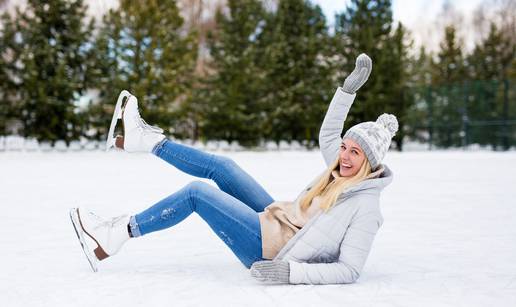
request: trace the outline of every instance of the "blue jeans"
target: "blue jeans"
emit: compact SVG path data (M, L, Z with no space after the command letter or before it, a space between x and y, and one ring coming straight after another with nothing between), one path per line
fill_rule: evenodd
M131 217L130 227L132 233L135 237L174 226L195 211L224 242L248 269L254 261L263 260L262 255L261 231L258 213L275 200L247 173L238 166L232 159L222 156L212 154L184 145L176 143L168 139L164 139L154 147L152 153L184 172L197 177L213 179L220 189L202 181L194 181L140 213Z

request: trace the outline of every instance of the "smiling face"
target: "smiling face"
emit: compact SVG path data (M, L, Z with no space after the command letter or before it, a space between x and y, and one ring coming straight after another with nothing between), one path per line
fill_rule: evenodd
M361 148L356 142L349 138L345 138L340 145L339 160L340 175L344 177L354 176L359 170L366 158L364 153Z

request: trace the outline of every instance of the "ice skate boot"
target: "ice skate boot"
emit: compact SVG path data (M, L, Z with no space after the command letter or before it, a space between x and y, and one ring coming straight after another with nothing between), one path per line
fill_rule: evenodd
M98 216L84 208L72 208L70 211L70 216L73 226L85 254L94 272L98 271L98 261L102 260L117 253L125 242L130 238L127 226L131 216L125 215L112 218L107 220Z
M120 94L116 105L106 143L106 151L113 147L124 150L128 152L150 152L156 144L165 138L163 134L163 129L156 126L152 126L146 123L141 117L138 108L137 98L124 89ZM117 136L116 138L113 136L117 122L121 118L123 125L123 136Z

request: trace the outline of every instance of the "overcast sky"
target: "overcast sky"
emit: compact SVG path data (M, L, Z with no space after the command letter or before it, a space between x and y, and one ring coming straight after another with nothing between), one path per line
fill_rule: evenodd
M417 46L423 44L431 49L436 49L442 36L442 30L440 26L437 22L443 12L443 8L446 2L453 6L456 12L460 13L464 17L464 21L467 25L471 20L473 12L483 0L393 0L393 19L400 22L412 32L412 36ZM334 15L343 11L350 0L342 0L338 1L332 0L310 0L314 3L318 4L323 10L331 27L334 23ZM471 48L473 45L472 31L467 29L460 29L459 34L463 37L467 48Z
M417 46L423 44L432 49L436 49L442 36L442 25L436 23L443 11L443 7L445 3L451 4L457 12L464 16L464 23L470 24L472 13L483 0L393 0L393 17L395 21L400 21L412 32L412 36ZM350 0L310 0L321 6L328 20L330 27L333 27L335 13L339 13L343 11ZM118 0L84 0L90 6L90 11L95 15L101 14L117 4ZM464 39L466 45L469 49L473 46L472 30L465 26L464 29L460 29L459 33ZM16 4L24 3L27 0L7 0L7 7L10 8Z
M408 26L419 22L423 19L433 19L440 12L446 0L393 0L393 16L396 21L401 21ZM329 20L333 20L334 13L343 11L346 6L350 1L346 0L337 1L333 0L311 0L312 2L321 6ZM454 6L457 10L469 15L482 0L452 0L447 1Z

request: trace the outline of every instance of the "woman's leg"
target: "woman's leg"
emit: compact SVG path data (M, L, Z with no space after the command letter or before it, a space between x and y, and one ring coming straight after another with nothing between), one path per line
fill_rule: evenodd
M258 213L234 197L202 181L194 181L175 193L160 201L144 211L132 217L129 224L132 234L136 237L173 226L182 221L193 212L198 213L208 224L211 228L225 243L248 269L254 261L263 260L262 255L261 230Z
M179 144L167 139L165 139L156 145L152 152L157 156L184 172L197 177L212 179L221 190L231 195L247 205L257 212L262 212L264 208L274 201L272 197L246 172L242 169L231 159L226 157L208 153L186 145Z

